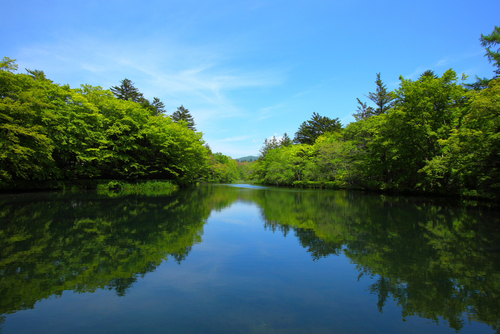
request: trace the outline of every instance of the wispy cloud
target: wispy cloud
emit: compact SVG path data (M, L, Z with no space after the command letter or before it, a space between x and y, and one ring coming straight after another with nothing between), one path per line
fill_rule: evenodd
M465 52L460 54L450 55L445 56L433 63L428 66L420 66L415 69L411 74L404 76L405 78L410 79L414 79L421 75L421 74L427 70L433 70L437 71L441 67L446 67L446 69L453 67L458 63L462 61L467 59L476 57L485 51L477 51L469 52Z
M257 120L262 120L273 117L278 116L282 113L278 112L291 103L291 101L285 101L287 102L282 102L278 104L260 109L258 112L258 116Z
M239 136L235 137L230 137L219 140L215 140L215 142L231 142L247 140L248 139L252 137L250 136Z
M226 107L234 105L228 97L228 92L251 87L266 87L279 85L285 81L285 70L277 68L240 68L227 60L231 57L230 46L220 45L190 46L172 41L164 41L159 46L156 41L146 40L134 44L124 43L81 36L70 40L62 39L52 44L27 46L23 50L23 61L31 67L32 63L57 77L63 77L62 81L77 85L85 82L74 83L71 74L71 69L87 71L86 76L93 81L103 80L102 86L119 84L117 76L123 73L130 73L129 77L146 96L191 97L201 103Z

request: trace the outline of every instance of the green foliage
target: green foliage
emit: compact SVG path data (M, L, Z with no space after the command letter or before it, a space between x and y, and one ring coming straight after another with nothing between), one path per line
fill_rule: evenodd
M268 184L316 187L332 187L437 193L497 198L500 191L499 111L500 84L498 80L491 80L486 89L469 91L460 84L454 71L448 70L440 77L430 71L426 71L416 81L401 79L400 87L389 95L391 108L377 115L371 108L362 103L365 107L374 112L368 117L360 117L358 121L350 124L342 131L328 132L317 137L313 143L280 147L277 140L267 142L263 149L265 153L253 174L256 179ZM308 127L305 121L303 127Z
M258 166L257 174L260 180L266 184L281 185L291 185L296 181L301 181L303 178L304 167L307 160L312 151L310 145L299 144L297 145L285 146L270 150L266 156Z
M131 183L120 181L113 180L106 183L102 183L98 184L97 189L97 193L101 195L107 195L111 197L117 197L131 195L131 194L138 195L156 196L169 195L178 188L170 182L166 181L149 181L143 182Z
M3 57L3 58L0 62L0 70L4 71L13 72L17 71L18 67L17 63L16 65L15 62L17 60L7 57Z
M498 68L495 70L495 74L500 75L500 27L495 26L493 31L489 35L485 35L481 34L481 39L480 37L481 45L487 50L485 55L491 63Z
M478 92L472 91L467 94L470 102L469 112L465 115L459 128L451 133L450 137L442 141L442 145L447 149L444 154L433 159L424 170L430 177L441 177L448 174L454 185L463 195L477 195L488 197L498 198L500 190L500 92L500 79L493 79L489 87Z
M181 105L171 116L171 117L174 122L181 122L187 125L188 128L194 131L196 131L194 119L191 115L188 109L187 109Z
M258 162L254 160L255 161L246 161L238 162L238 170L240 179L244 181L251 182L256 180L257 179L256 175L256 171L258 168Z
M342 126L338 118L332 119L325 116L321 116L314 111L310 120L303 122L300 126L298 130L295 134L294 143L301 144L307 144L312 145L317 138L323 134L327 132L333 132L340 131Z
M50 177L54 171L54 160L52 156L54 149L54 143L49 139L50 131L45 127L46 123L51 121L54 117L49 109L53 101L53 97L49 97L44 92L52 87L49 82L34 79L28 75L22 74L14 74L8 71L0 71L0 181L4 182L15 179L43 180Z
M268 141L267 137L264 141L263 146L260 150L259 160L265 158L268 153L272 150L283 146L290 146L292 143L290 139L286 133L285 133L282 138L276 138L276 136L271 137Z
M151 105L154 109L154 116L158 116L165 113L166 112L164 103L160 101L160 99L156 97L154 97L152 103L151 101Z
M116 98L127 101L140 102L144 99L143 94L139 92L138 88L135 87L133 82L126 78L120 81L120 86L114 86L110 88Z
M308 181L320 182L320 184L330 188L335 187L345 187L349 186L352 178L352 168L351 153L354 149L353 143L343 139L341 133L326 133L318 138L312 147L312 153L305 166L304 171L304 179Z
M379 115L387 112L393 105L394 96L392 92L387 91L387 89L385 85L382 81L380 77L380 73L376 73L376 92L370 92L367 97L378 107L374 108L370 107L366 104L357 99L358 105L358 112L353 114L353 115L357 121L367 118L374 115Z
M235 160L218 152L219 153L214 153L211 157L209 165L210 172L209 181L217 182L230 183L242 178L242 176L238 168L238 162Z
M201 133L196 133L181 123L176 123L160 113L162 104L158 99L154 100L155 112L132 99L116 99L112 92L88 85L83 85L78 89L58 85L47 79L42 71L34 70L24 74L14 74L9 71L0 71L0 184L3 188L14 187L17 181L32 180L36 181L104 178L109 179L156 179L160 178L169 179L181 184L195 182L206 177L209 157L208 149L204 147Z
M425 190L436 190L433 186L424 180L420 172L434 157L443 155L446 149L441 140L446 140L459 126L467 107L464 88L458 84L455 72L447 70L440 79L430 75L423 75L416 81L401 79L401 86L396 92L396 101L394 109L387 114L385 125L384 139L389 142L387 154L390 181L399 188L410 189L421 188ZM445 175L442 183L437 186L447 188L447 175Z

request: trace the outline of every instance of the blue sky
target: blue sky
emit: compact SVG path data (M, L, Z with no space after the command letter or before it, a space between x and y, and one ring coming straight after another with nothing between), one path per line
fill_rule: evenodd
M493 67L488 62L479 41L480 34L490 34L495 25L500 25L500 1L439 1L367 1L363 0L299 1L270 0L140 1L4 0L0 14L0 55L16 59L20 69L42 69L50 80L76 88L82 83L107 88L118 85L123 78L131 79L146 98L159 97L165 104L168 115L182 104L191 111L197 126L214 152L221 152L234 158L250 155L257 155L265 138L286 133L292 138L302 122L309 119L313 112L332 118L339 118L344 125L354 121L351 115L357 108L356 97L366 101L365 94L375 90L375 75L380 71L382 79L391 90L398 87L399 76L414 80L428 68L440 75L449 68L470 76L493 77Z

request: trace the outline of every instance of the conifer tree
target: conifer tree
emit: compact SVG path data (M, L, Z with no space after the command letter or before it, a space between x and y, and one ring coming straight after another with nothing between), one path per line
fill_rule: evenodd
M156 112L156 116L157 116L166 112L164 103L160 101L160 99L156 97L154 97L152 102L151 103L151 104L154 108Z
M196 131L195 124L194 120L188 109L187 109L181 105L181 106L177 108L177 110L173 113L171 117L174 122L176 122L183 121L187 123L188 128L194 131Z
M380 77L380 73L376 73L376 92L370 92L367 96L377 107L375 108L368 106L359 99L357 99L358 103L358 111L353 114L356 120L366 119L367 118L374 115L379 115L387 112L393 105L394 96L392 92L388 91L385 85L382 81Z
M321 116L315 112L314 112L310 120L303 122L295 134L294 143L301 144L308 144L312 145L318 137L326 132L332 132L339 131L342 126L338 118L332 119L325 116Z
M280 146L289 146L293 144L292 140L290 138L287 134L288 133L284 133L283 137L282 137L280 142Z
M126 78L120 81L121 85L119 86L114 86L110 88L116 98L124 100L129 100L140 103L144 102L144 98L142 93L135 87L133 82Z
M495 74L500 75L500 27L495 26L491 34L487 35L481 34L481 39L480 37L481 45L487 50L485 55L492 64L498 68L495 70Z

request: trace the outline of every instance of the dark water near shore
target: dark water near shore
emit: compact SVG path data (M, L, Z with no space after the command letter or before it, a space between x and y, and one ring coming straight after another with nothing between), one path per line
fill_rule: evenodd
M467 208L433 199L395 197L340 191L278 189L243 185L216 185L199 187L159 196L84 193L74 194L48 193L0 195L0 333L9 333L370 333L500 333L500 211L483 207Z

